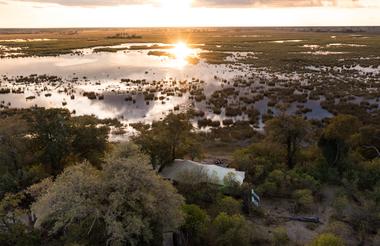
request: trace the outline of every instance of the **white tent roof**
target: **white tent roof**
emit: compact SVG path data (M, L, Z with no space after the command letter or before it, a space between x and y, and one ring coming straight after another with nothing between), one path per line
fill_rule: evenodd
M203 164L187 160L175 160L173 164L169 166L165 167L161 174L165 178L179 182L183 182L194 183L206 182L221 185L225 185L225 178L232 179L239 184L243 184L245 177L245 172L241 172L231 168L224 168L219 166Z

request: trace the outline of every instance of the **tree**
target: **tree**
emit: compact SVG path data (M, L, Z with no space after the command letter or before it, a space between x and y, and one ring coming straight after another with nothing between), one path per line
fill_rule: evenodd
M215 206L212 211L217 213L218 214L222 212L223 212L229 215L241 214L242 210L242 202L233 198L234 197L227 196L223 198L219 200L218 200Z
M24 162L26 162L28 158L28 139L24 137L28 132L28 126L25 120L18 116L12 116L0 120L0 170L5 173L5 169L11 169L16 170L20 168Z
M73 117L71 121L72 133L74 137L71 148L74 153L78 155L81 160L85 159L89 161L93 164L99 165L104 155L104 153L107 148L108 138L108 134L110 130L108 126L104 124L100 125L101 121L93 116L81 116L77 117Z
M252 183L256 184L260 184L263 182L270 172L277 168L283 168L282 162L285 156L285 153L277 143L256 143L249 146L245 148L239 150L234 153L234 158L233 167L246 172L246 181Z
M174 230L180 226L183 218L181 208L184 199L177 194L173 186L157 175L155 171L150 168L148 158L138 151L125 158L112 159L108 158L101 171L86 163L66 168L63 173L59 175L51 187L33 204L32 209L37 218L36 227L44 229L54 236L64 235L63 241L74 243L85 242L91 245L103 245L107 243L114 245L124 244L135 245L144 243L154 245L154 243L159 244L163 232Z
M353 137L359 130L360 124L359 120L355 117L350 115L339 115L334 118L331 121L326 128L325 128L319 141L319 145L328 164L331 166L338 168L338 169L341 174L344 170L343 163L347 157L350 147L350 143Z
M206 232L208 225L210 219L206 211L202 209L199 206L192 204L188 205L184 205L182 209L184 213L185 217L185 221L181 228L181 230L183 233L187 244L198 245L202 244L202 238L205 237Z
M154 168L159 168L159 172L167 165L172 163L176 158L181 158L186 154L194 151L196 144L190 141L192 137L191 132L193 128L186 114L174 115L176 114L170 114L162 121L153 123L151 127L141 126L136 129L141 133L133 138L134 142L141 146L143 152L144 152L150 156L151 162Z
M296 204L299 209L307 209L311 207L314 201L314 199L311 191L307 189L301 189L293 192L293 197L295 200Z
M268 121L265 128L268 141L277 143L283 146L286 152L286 161L288 168L292 169L296 165L296 161L297 155L302 144L310 140L311 127L309 123L304 119L300 117L296 116L291 116L284 114Z
M31 146L32 142L30 137L28 137L30 133L30 128L26 120L19 114L0 119L0 198L2 198L5 193L11 192L16 193L47 176L43 166L38 164L38 157L32 150Z
M100 120L93 116L87 116L71 117L70 111L63 109L51 109L37 108L29 114L31 125L31 131L30 135L33 136L34 145L33 146L36 152L39 153L41 163L47 165L50 173L54 175L61 173L65 166L71 162L87 160L96 165L100 165L102 159L106 150L108 141L109 126L119 123L108 120Z
M252 232L249 223L240 215L234 215L230 216L225 213L221 213L216 217L212 223L209 234L210 238L210 245L225 246L230 246L239 245L241 246L250 245L251 241L251 236Z
M41 161L48 164L52 173L57 174L63 170L63 159L67 157L70 152L71 143L73 138L70 129L70 113L68 110L60 109L51 109L47 110L43 109L36 109L31 118L32 126L32 135L34 138L36 151L41 154Z
M345 245L342 239L338 237L333 234L329 233L325 233L320 235L311 242L310 246L343 246Z
M358 142L362 156L369 160L376 159L380 159L380 126L369 125L367 126L363 126L359 131L359 137Z
M22 192L14 194L7 194L0 202L0 245L9 246L20 246L27 245L32 246L36 245L41 245L41 237L40 233L31 226L32 224L30 211L26 208L25 203L27 203L28 197L26 193ZM25 215L29 220L27 224L24 220Z

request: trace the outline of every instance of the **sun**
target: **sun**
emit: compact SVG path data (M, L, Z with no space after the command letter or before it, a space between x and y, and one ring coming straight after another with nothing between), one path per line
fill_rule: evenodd
M179 68L183 68L184 66L188 65L189 58L198 56L197 55L197 53L195 49L193 49L186 44L186 43L181 41L173 45L173 48L169 50L169 53L172 54L175 60L175 66Z
M173 46L175 47L171 49L171 53L177 58L175 59L181 60L185 59L193 54L193 50L187 46L187 44L183 42L179 42Z

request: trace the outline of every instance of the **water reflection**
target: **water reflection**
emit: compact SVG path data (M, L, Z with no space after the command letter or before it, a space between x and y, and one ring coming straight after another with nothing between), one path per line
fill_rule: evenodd
M189 47L186 43L182 42L177 42L179 43L175 44L173 48L169 50L170 53L174 55L174 59L175 59L173 62L174 66L180 69L181 69L187 65L189 65L189 58L198 56L197 55L197 51L196 50Z
M201 90L203 96L210 98L215 91L230 87L235 87L238 94L228 99L231 105L242 106L240 96L253 97L263 93L268 88L261 81L281 80L285 83L300 80L300 75L296 73L284 74L274 73L248 65L238 63L239 57L259 54L243 52L235 54L237 61L232 65L210 65L198 58L198 62L190 62L191 59L195 59L201 51L201 45L195 46L181 42L172 45L162 44L126 44L109 47L98 47L76 51L76 55L66 55L55 57L35 57L4 59L0 59L0 88L10 88L14 91L18 90L23 93L0 94L0 105L21 108L31 107L36 105L44 107L64 107L79 115L88 114L93 114L101 118L117 118L128 123L143 121L148 122L161 119L170 112L176 110L185 110L191 107L204 112L207 118L221 121L227 118L224 108L219 114L215 114L211 105L204 100L196 100L196 95L191 95L191 91ZM309 118L318 119L332 116L329 112L321 108L319 101L309 101L303 105L312 110L305 115ZM31 74L59 76L60 80L53 82L48 79L40 83L27 81L16 82L20 76L30 76ZM249 105L264 115L270 110L276 112L273 108L268 106L268 98L264 97ZM100 52L101 48L126 49L113 52ZM249 120L246 114L234 116L234 120ZM296 104L292 104L289 109L289 113L295 113L298 109ZM233 84L237 81L249 81L248 85L241 86ZM92 93L92 99L84 94ZM257 126L263 127L262 119ZM133 47L144 47L135 51Z
M203 82L204 93L209 96L213 91L220 89L221 83L217 76L229 80L242 75L248 71L234 69L225 65L209 65L202 61L196 64L189 63L188 58L197 56L200 49L191 47L183 42L174 45L154 44L132 44L120 45L113 48L124 48L128 49L134 46L144 46L150 48L145 50L123 50L115 52L94 52L98 47L77 51L78 55L64 55L56 57L35 57L0 59L0 75L6 76L0 79L0 88L9 88L22 91L22 94L0 94L0 102L4 101L3 105L10 103L11 107L20 108L32 107L36 105L44 107L64 107L79 114L93 114L101 118L116 117L129 123L140 121L149 121L161 119L169 112L179 106L181 110L190 106L189 93L176 94L168 96L167 91L176 87L181 88L180 81L185 88ZM48 81L42 83L18 83L14 81L21 76L30 76L31 74L59 76L63 81L52 83ZM145 101L144 94L155 88L154 95L156 99L152 101ZM97 95L101 95L103 100L99 100L99 96L93 101L82 94L86 92L92 92ZM152 50L169 53L173 56L147 55ZM125 101L126 97L130 96L134 92L133 101ZM141 82L126 83L121 81L126 80ZM4 80L9 77L11 81ZM164 99L157 100L160 96ZM32 96L30 100L25 99Z

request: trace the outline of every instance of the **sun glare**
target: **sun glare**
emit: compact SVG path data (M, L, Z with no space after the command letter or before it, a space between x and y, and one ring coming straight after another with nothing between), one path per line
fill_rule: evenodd
M187 44L183 42L178 42L180 43L175 44L173 49L171 51L176 58L177 59L184 59L193 54L193 50L187 46Z
M190 57L196 56L196 52L185 43L183 42L179 42L175 44L174 43L174 47L170 50L170 52L175 58L175 66L181 68L188 64L188 61Z

